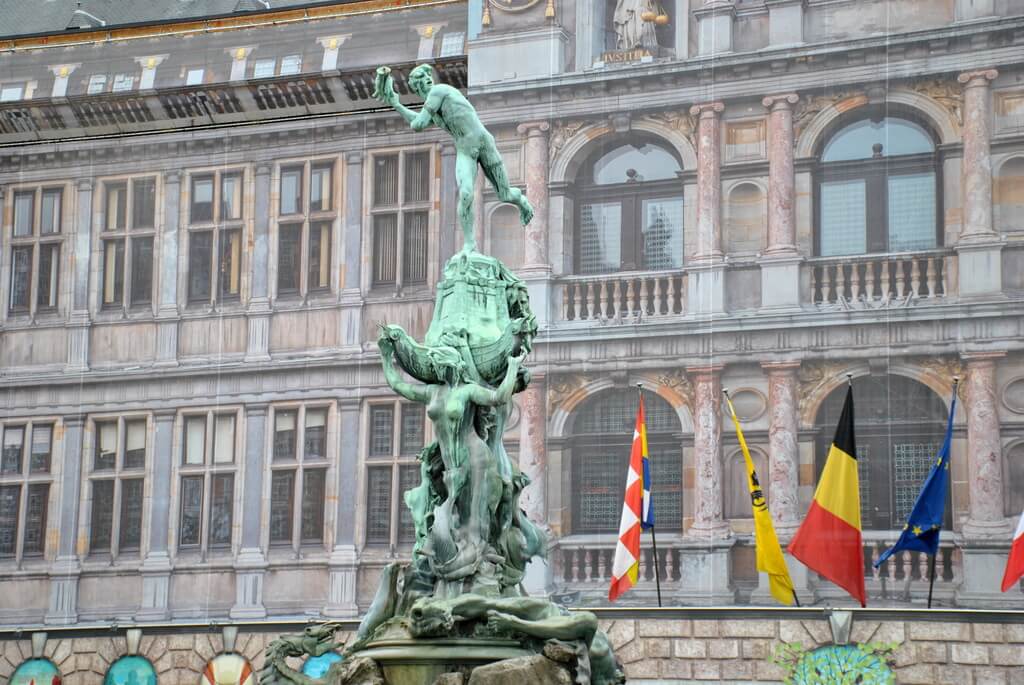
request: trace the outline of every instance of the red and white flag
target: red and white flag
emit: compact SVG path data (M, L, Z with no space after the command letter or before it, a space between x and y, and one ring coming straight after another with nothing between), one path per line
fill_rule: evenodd
M1024 514L1022 514L1017 526L1011 546L1009 555L1002 583L1002 591L1005 592L1017 583L1024 574Z
M641 528L653 526L653 516L650 511L649 476L649 467L645 464L648 451L642 398L641 398L635 426L619 533L612 569L612 580L608 596L610 601L614 601L637 583L639 572Z

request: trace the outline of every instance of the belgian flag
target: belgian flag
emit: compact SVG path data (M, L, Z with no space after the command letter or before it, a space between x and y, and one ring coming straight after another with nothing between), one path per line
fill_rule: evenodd
M808 567L844 589L865 607L866 599L861 532L859 489L854 429L854 407L852 385L848 390L832 444L810 508L802 524L788 547L789 553Z

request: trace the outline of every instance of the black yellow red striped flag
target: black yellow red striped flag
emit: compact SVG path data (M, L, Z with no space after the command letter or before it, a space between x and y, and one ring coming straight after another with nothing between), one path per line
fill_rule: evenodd
M808 567L844 589L864 607L866 602L861 530L858 471L854 429L854 407L852 385L848 390L832 444L812 502L807 515L788 548L789 553Z

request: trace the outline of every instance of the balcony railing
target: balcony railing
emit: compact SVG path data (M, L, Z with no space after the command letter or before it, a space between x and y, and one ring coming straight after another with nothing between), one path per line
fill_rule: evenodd
M865 309L912 305L924 302L934 302L946 297L954 287L949 278L953 271L952 262L955 258L951 250L933 250L914 253L818 258L808 260L807 266L810 270L810 289L812 302L822 308Z
M650 272L627 272L572 276L561 279L561 321L588 321L633 322L648 318L683 314L686 310L687 273L680 270Z

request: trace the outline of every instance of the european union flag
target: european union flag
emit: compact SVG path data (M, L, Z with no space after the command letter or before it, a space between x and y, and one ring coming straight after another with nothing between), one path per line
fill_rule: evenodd
M949 480L949 460L952 432L956 401L956 384L954 384L953 397L949 413L947 428L942 446L919 494L900 537L896 543L882 554L874 564L876 568L898 551L907 550L923 552L934 556L937 552Z

